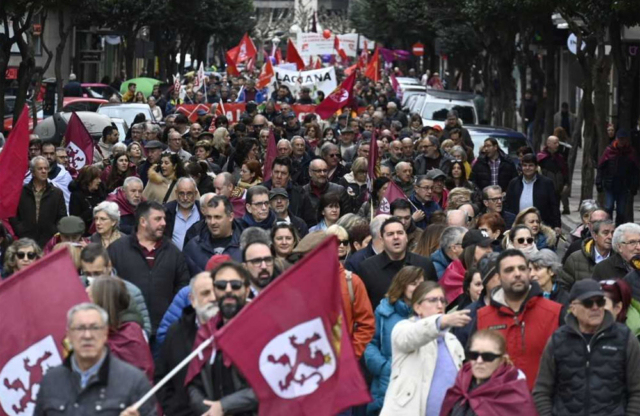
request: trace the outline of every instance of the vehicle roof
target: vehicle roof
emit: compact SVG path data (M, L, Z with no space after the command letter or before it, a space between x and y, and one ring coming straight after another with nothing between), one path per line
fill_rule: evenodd
M428 103L450 103L456 105L474 106L473 102L467 100L453 99L449 99L434 97L427 94L427 96L425 100L425 104Z
M418 79L417 78L407 77L396 77L396 80L401 84L418 84L420 83Z
M100 86L101 87L109 87L109 85L101 83L81 83L81 86L84 87Z
M142 103L112 103L106 102L99 107L120 107L135 108L133 107L142 108L150 108L148 104ZM103 100L106 101L108 100Z
M431 88L426 89L428 95L439 98L443 99L462 100L473 101L476 95L472 93L468 92L457 91L445 90L439 90Z
M100 103L104 103L104 104L108 103L108 100L104 99L85 97L64 97L63 102L64 106L65 105L76 102L87 102Z
M463 125L471 134L473 132L482 133L498 137L516 137L521 138L526 140L526 136L522 133L517 131L510 128L495 126L473 125Z

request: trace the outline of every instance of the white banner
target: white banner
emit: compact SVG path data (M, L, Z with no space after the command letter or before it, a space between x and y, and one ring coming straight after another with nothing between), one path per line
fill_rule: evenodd
M334 35L327 39L325 39L322 33L300 33L297 37L297 47L298 51L303 58L307 58L311 55L327 55L336 54L334 47ZM357 54L356 45L358 41L358 34L350 33L351 34L338 35L341 49L343 49L349 57L356 57ZM364 49L365 44L370 51L374 49L375 43L360 34L360 49Z
M311 89L311 96L315 98L318 90L323 91L327 97L337 86L337 80L334 67L322 68L322 69L306 71L292 71L278 67L274 68L276 79L279 84L283 84L289 87L295 98L301 87L306 86Z

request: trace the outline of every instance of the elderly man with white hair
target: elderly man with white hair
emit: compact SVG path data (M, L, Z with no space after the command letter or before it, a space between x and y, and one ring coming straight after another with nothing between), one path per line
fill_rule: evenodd
M190 177L182 177L176 182L175 191L176 199L165 204L166 214L166 226L164 231L164 235L171 239L171 240L181 251L184 245L184 241L188 230L202 218L198 196L197 186L194 180Z
M602 280L617 279L625 277L633 268L630 261L635 257L640 255L640 225L633 223L626 223L617 227L614 232L612 240L612 249L615 251L607 259L602 261L595 266L593 273L593 279L600 281Z
M277 150L278 156L283 157L290 157L292 153L292 146L290 141L286 139L281 139L277 144Z
M399 110L397 105L394 101L387 102L386 120L390 122L390 123L394 121L398 121L402 124L402 128L407 127L408 125L408 120L406 114Z
M414 185L413 169L412 165L408 162L399 162L395 167L394 181L403 191L405 195L410 196L413 191Z
M333 183L339 184L340 180L350 171L345 166L341 164L341 155L338 146L332 143L324 143L321 148L321 154L322 158L326 163L328 167L328 180Z
M468 228L468 221L467 212L460 210L452 210L447 212L446 217L446 225L450 227L453 226L457 226L461 227Z

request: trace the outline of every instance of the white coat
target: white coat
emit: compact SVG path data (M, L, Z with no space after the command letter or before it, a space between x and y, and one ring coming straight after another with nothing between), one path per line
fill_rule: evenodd
M438 330L436 320L443 315L435 315L422 319L416 318L400 321L394 328L392 332L392 366L390 383L386 393L383 407L380 416L424 416L426 412L426 404L431 385L434 380L434 373L437 361L438 348L437 339L442 332ZM461 368L465 356L463 347L455 336L445 330L444 335L445 343L458 370Z

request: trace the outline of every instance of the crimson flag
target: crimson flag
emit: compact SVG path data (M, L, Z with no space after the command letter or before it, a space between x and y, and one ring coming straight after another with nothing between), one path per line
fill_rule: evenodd
M296 64L298 70L302 70L305 68L305 64L297 49L290 38L287 45L287 53L286 62L292 63Z
M375 82L377 82L380 80L379 59L379 52L377 46L372 57L368 64L364 75Z
M14 127L8 137L5 145L0 153L0 190L0 218L4 219L16 216L21 195L25 173L28 169L29 129L29 117L28 106L25 105Z
M69 158L69 167L77 171L86 165L91 165L93 162L94 145L92 137L77 114L74 112L71 116L65 133L66 145L66 151Z
M214 343L211 343L199 354L190 362L188 367L184 385L186 387L199 373L208 360L213 364L217 351ZM200 326L196 334L192 350L196 350L200 345L208 339L214 338L215 328L220 324L221 315L219 314L210 319L203 325Z
M351 104L354 98L353 91L356 77L356 73L354 70L343 82L316 107L316 113L323 119L327 119L337 111Z
M315 64L315 69L321 69L322 67L322 60L319 58L318 58Z
M272 173L272 166L273 162L277 156L277 147L276 140L273 129L271 127L270 132L268 139L266 152L264 164L264 181L268 181L271 177Z
M357 63L357 67L362 70L366 68L368 64L368 46L367 41L364 41L364 48L361 53Z
M67 249L54 251L39 261L6 279L0 283L0 328L2 328L2 340L0 347L0 414L13 415L32 415L34 410L36 394L46 371L62 364L66 354L63 344L66 335L67 313L72 306L89 300Z
M269 85L271 81L275 74L272 64L270 59L267 59L262 67L258 80L256 84L256 88L260 90L263 89Z
M400 89L400 86L398 81L393 73L391 73L390 77L391 81L391 84L396 94L398 94Z
M291 415L308 416L336 414L349 407L369 402L371 399L354 354L344 317L336 238L332 236L322 242L319 246L272 283L215 335L216 345L233 363L249 382L259 400L259 416Z
M283 62L283 59L281 50L278 48L275 53L276 64L278 65Z
M227 71L228 75L235 76L240 76L240 73L237 68L237 64L236 60L238 53L238 48L237 46L227 51L225 55L225 59L227 67Z
M340 57L341 57L343 61L347 61L348 59L346 52L340 46L340 42L338 36L336 35L334 39L334 48L337 52Z
M402 190L394 181L390 181L386 191L384 195L379 204L378 210L376 211L376 215L383 214L390 214L390 205L397 199L403 199L408 200L405 194Z
M235 60L235 64L244 62L249 60L257 55L257 50L252 40L246 32L238 45L237 55Z

